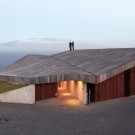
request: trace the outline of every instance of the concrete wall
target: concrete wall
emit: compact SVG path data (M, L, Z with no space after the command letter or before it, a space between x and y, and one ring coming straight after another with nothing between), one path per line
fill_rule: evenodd
M82 82L83 81L69 81L68 84L69 89L72 95L79 99L82 103L87 104L87 84Z
M31 104L35 103L35 85L31 85L24 87L14 90L4 93L0 94L0 102L16 103L18 103Z

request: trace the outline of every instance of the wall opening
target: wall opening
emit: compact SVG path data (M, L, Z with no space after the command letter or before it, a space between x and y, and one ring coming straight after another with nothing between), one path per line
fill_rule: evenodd
M63 95L69 94L74 97L75 97L81 101L82 103L86 104L87 103L86 94L87 96L86 91L87 87L86 89L86 83L85 85L82 81L78 81L70 80L72 81L67 81L59 82L58 85L58 90L56 95L58 96Z
M124 96L130 96L130 70L128 70L124 72Z
M87 86L87 104L91 103L95 101L95 84L88 83Z
M35 87L35 100L38 101L46 99L51 98L58 96L60 97L60 96L64 96L68 98L68 97L72 97L69 99L73 99L73 98L77 100L78 98L82 103L87 104L87 87L86 83L84 83L81 81L76 81L72 80L70 81L65 81L57 83L40 84L36 84ZM69 101L73 102L73 100L71 100ZM65 97L61 97L63 98Z
M64 82L59 82L58 85L58 92L57 90L58 94L66 93L69 93L70 92L68 86L68 82L66 81L62 81Z

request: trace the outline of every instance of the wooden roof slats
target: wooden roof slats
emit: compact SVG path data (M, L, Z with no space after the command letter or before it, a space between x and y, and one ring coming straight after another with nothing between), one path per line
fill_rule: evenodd
M85 82L94 83L98 83L103 81L126 70L135 66L135 48L119 48L117 49L86 49L82 50L68 51L56 54L51 56L37 55L28 55L22 58L10 65L1 70L0 71L0 79L6 80L11 82L26 83L45 83L58 82L66 80L80 80Z

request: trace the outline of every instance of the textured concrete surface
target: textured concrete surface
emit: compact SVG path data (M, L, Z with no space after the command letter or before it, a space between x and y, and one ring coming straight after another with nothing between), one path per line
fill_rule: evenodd
M51 99L37 103L32 105L12 104L0 103L0 135L135 135L135 97L130 97L118 99L102 102L95 103L88 105L83 105L77 100L71 97L67 94L66 96L62 96L58 98Z
M35 103L35 85L30 85L25 87L24 87L14 90L10 91L0 94L0 102L16 103L20 103L31 104Z

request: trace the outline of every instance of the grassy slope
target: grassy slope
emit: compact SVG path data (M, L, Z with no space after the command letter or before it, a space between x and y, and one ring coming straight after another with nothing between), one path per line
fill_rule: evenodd
M17 89L25 86L26 85L21 85L8 83L3 81L0 81L0 94L5 92Z

